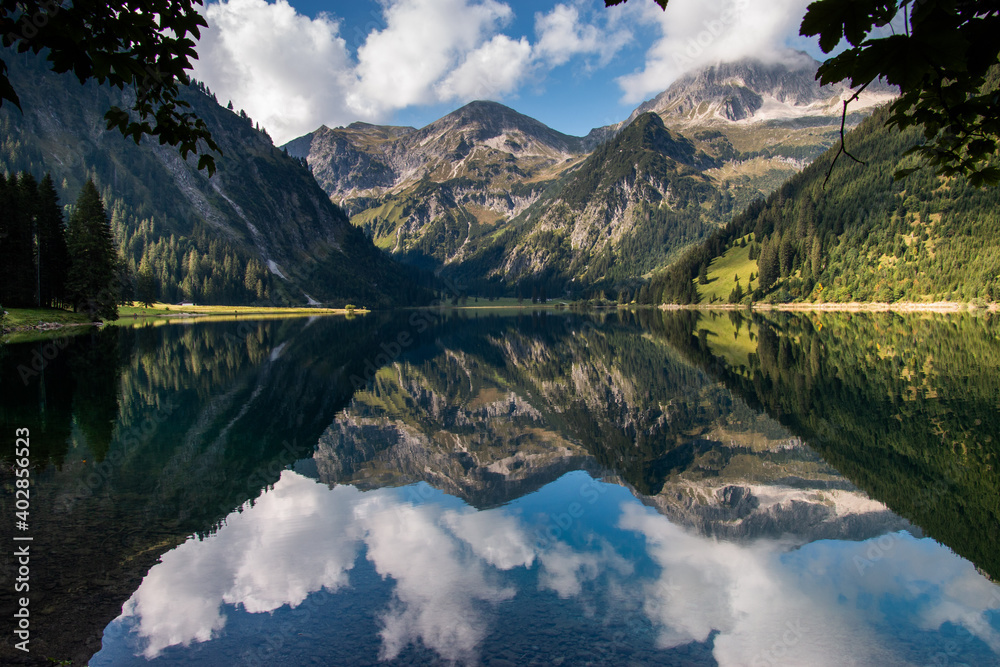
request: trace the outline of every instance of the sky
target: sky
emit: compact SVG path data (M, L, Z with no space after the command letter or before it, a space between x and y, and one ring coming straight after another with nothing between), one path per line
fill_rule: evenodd
M267 129L278 146L322 126L337 127L356 121L421 127L472 100L485 99L501 102L564 133L581 136L593 128L621 121L641 102L661 92L686 71L722 61L754 56L770 62L787 57L788 49L800 49L822 59L816 42L798 36L798 26L810 0L672 0L664 12L651 0L630 0L627 4L606 9L602 0L357 0L350 2L315 0L208 0L201 10L210 26L202 32L193 76L207 84L223 105L230 101Z

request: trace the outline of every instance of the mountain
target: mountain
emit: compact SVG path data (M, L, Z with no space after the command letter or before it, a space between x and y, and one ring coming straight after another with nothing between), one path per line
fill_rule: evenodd
M421 129L403 128L354 123L346 128L324 128L286 144L289 155L307 159L317 180L330 197L351 214L353 223L365 230L377 244L415 263L433 267L453 261L467 240L492 231L497 222L515 216L537 200L548 184L581 157L584 145L581 139L565 135L496 102L473 102Z
M815 76L820 63L803 53L790 54L790 61L770 63L755 59L743 59L732 62L719 63L681 77L666 90L638 107L626 122L645 112L654 112L678 125L695 126L711 121L752 123L775 121L801 124L804 119L839 120L842 110L842 102L852 97L854 92L844 84L820 85ZM849 108L853 112L874 107L892 99L895 94L891 88L876 82L854 100Z
M72 77L50 73L40 58L26 55L6 56L12 81L21 96L24 114L9 104L0 109L0 171L12 173L28 170L37 178L51 171L63 205L72 203L85 180L93 178L105 200L119 246L133 273L147 266L158 279L161 299L170 301L187 300L221 303L259 303L354 302L372 306L420 298L410 273L379 252L324 193L301 162L282 153L246 114L223 109L205 87L196 84L184 92L184 98L206 123L224 154L217 159L218 171L212 179L194 167L195 159L183 160L174 148L161 146L149 137L139 145L105 129L103 114L110 105L129 107L131 94L93 84L81 85Z
M377 244L407 262L446 274L481 292L514 293L524 281L547 286L548 295L623 285L662 266L760 195L769 193L839 139L841 101L853 93L843 86L821 87L814 79L818 63L800 53L785 63L770 64L752 60L716 65L685 76L616 125L595 129L586 138L566 136L501 104L475 101L421 129L356 124L334 129L324 127L285 145L290 155L307 160L321 186ZM882 88L864 95L848 119L851 126L892 92ZM670 139L642 143L641 135L651 133ZM649 154L663 149L663 160L649 160Z
M766 298L773 301L810 300L842 302L857 301L998 301L1000 290L1000 189L971 187L965 177L941 178L926 167L899 181L892 176L898 169L916 165L916 159L904 154L923 139L919 130L900 131L886 127L887 109L881 109L846 136L847 147L864 165L843 158L830 170L836 151L832 149L758 205L751 206L654 281L654 301L685 303L727 298L735 271L754 292L742 300ZM756 284L747 284L751 273L757 275Z
M654 114L644 114L607 142L598 147L580 165L512 221L499 234L472 240L461 262L445 268L446 275L480 290L483 280L491 284L527 282L544 285L548 295L560 295L572 281L601 288L629 280L668 262L672 253L708 235L727 214L726 203L713 182L702 172L717 163L689 140L665 128L661 119Z
M359 197L370 197L403 192L419 181L427 179L440 183L458 179L482 181L486 187L507 185L538 174L547 168L562 163L567 157L584 152L582 139L562 134L533 119L495 102L475 101L422 128L380 126L357 122L345 128L330 129L325 126L284 146L291 156L309 159L320 186L336 201L344 202Z
M838 141L843 102L854 95L854 91L843 84L821 86L815 77L820 63L803 52L786 52L781 61L769 62L749 58L716 64L684 75L663 92L642 104L623 122L593 131L592 135L608 135L618 131L643 113L653 112L659 115L667 126L691 137L698 147L726 163L710 173L745 203L759 194L768 194ZM850 103L845 126L853 128L876 107L895 98L895 89L876 81Z

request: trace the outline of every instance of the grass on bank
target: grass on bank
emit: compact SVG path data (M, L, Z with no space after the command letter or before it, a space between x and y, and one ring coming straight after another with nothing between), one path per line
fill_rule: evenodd
M106 323L127 325L137 321L201 318L224 319L243 315L256 316L310 316L332 314L362 314L370 312L363 308L342 309L320 308L229 306L212 306L206 305L182 306L174 304L156 303L147 308L134 304L119 307L119 319ZM49 308L8 308L2 320L3 329L9 332L3 339L9 343L64 335L69 327L82 330L78 325L91 325L90 318L84 313L75 313L69 309ZM52 329L37 329L43 325L61 325Z
M739 275L739 282L745 294L760 285L757 276L759 272L756 260L749 259L751 237L747 236L747 247L734 246L712 261L707 272L708 284L702 285L696 282L701 304L709 304L715 296L718 302L727 303L730 294L736 286L735 276ZM754 273L754 281L750 284L747 279Z
M85 313L75 313L69 310L46 308L30 308L26 309L14 308L8 308L3 319L3 326L8 329L37 326L41 324L51 323L64 325L71 324L88 324L90 320Z
M119 318L179 316L184 315L220 315L279 314L322 314L345 313L347 309L342 309L311 307L265 307L243 306L207 305L190 305L186 306L157 302L147 309L133 301L133 305L119 306ZM354 313L369 312L362 308L355 308Z

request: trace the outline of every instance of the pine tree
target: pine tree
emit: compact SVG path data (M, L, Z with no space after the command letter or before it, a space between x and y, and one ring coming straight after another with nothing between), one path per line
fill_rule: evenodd
M36 224L38 239L38 267L40 279L40 300L42 305L52 307L63 303L67 297L65 288L68 259L63 216L54 184L50 174L46 174L38 186L38 206Z
M19 179L13 176L3 182L0 191L0 304L11 306L37 306L35 250L33 240L35 213L37 206L37 184L29 174L23 173Z
M779 277L780 271L778 252L778 243L776 239L766 240L762 246L758 263L758 275L760 282L760 289L765 290L769 289Z
M136 289L137 295L137 299L147 308L151 306L157 297L158 288L155 277L148 267L141 266L137 276L137 285Z
M99 193L91 179L81 189L69 221L67 236L67 248L70 260L66 288L75 310L83 310L94 320L115 320L118 316L117 257L109 219Z

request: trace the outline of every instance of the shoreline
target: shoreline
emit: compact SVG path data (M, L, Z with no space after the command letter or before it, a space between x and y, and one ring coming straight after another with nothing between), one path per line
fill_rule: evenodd
M980 307L961 302L860 302L826 303L787 303L779 304L755 303L750 306L735 304L663 304L657 308L664 310L742 310L751 309L755 311L814 312L930 312L934 313L997 312L1000 308L996 302Z
M651 307L666 311L687 310L726 311L741 310L791 312L888 312L909 313L922 312L931 313L1000 312L1000 304L994 303L983 306L974 306L968 303L939 301L941 302L905 302L787 303L779 304L755 303L750 306L739 304L662 304L658 306L640 306L632 304L598 307L603 310L616 310L624 308ZM0 338L33 332L46 333L64 329L97 326L121 326L148 320L187 320L211 318L217 320L262 317L268 318L298 316L312 317L330 315L369 314L369 309L301 308L267 308L230 311L224 308L202 307L206 310L184 310L144 314L138 313L123 315L111 322L40 322L34 325L16 325L0 332ZM441 309L468 310L517 310L550 309L578 312L567 303L557 304L445 306Z
M342 308L256 308L238 307L234 309L225 307L201 306L198 311L187 308L181 310L164 312L160 309L149 309L158 312L121 314L117 320L90 322L49 322L41 321L36 324L20 324L11 326L0 331L0 342L10 336L29 334L46 334L72 328L115 326L128 326L145 322L169 320L187 321L197 319L210 319L214 321L237 320L242 316L246 319L272 319L282 317L311 317L333 315L353 315L370 313L369 309L359 308L349 310Z

